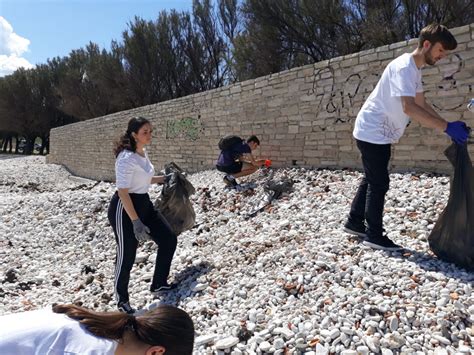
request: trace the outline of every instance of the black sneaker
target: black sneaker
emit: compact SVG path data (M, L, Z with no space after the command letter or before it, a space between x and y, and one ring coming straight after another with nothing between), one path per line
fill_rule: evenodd
M129 303L130 302L121 302L119 303L118 304L118 310L121 312L129 314L134 314L136 311L136 309L132 308Z
M375 238L369 238L363 242L363 244L377 250L394 251L398 251L403 249L403 248L396 244L385 235L383 235L383 236Z
M346 222L344 226L343 231L349 234L357 236L362 238L366 238L367 236L366 231L366 227L363 225L357 225L353 224L348 221L349 222Z
M231 175L225 175L223 179L224 182L227 186L235 188L238 184L235 178Z
M155 287L151 287L150 290L153 293L161 292L166 291L172 290L177 288L178 285L176 283L172 283L170 284L166 283L166 284Z

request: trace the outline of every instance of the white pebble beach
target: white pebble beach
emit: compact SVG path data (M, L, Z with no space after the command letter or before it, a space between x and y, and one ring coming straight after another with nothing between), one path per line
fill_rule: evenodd
M215 169L188 175L198 192L192 198L197 217L197 227L178 236L178 246L172 263L170 280L179 282L178 289L155 297L148 291L157 248L152 241L139 246L129 288L132 306L147 310L163 303L175 305L187 311L193 318L196 330L195 354L428 354L472 354L474 341L474 274L437 258L430 250L427 239L449 196L449 176L429 174L393 173L384 211L384 226L390 239L406 249L402 252L388 252L372 250L341 230L362 174L352 170L286 168L274 170L274 180L288 177L295 180L294 190L254 217L246 218L264 195L262 184L268 177L268 171L261 170L249 179L257 183L256 191L243 193L225 190L221 175ZM114 235L107 219L107 209L115 184L74 178L66 169L58 165L46 164L44 157L0 155L0 315L49 307L55 303L77 303L98 310L117 310L113 294L115 246ZM149 194L153 202L159 195L161 187L154 186Z

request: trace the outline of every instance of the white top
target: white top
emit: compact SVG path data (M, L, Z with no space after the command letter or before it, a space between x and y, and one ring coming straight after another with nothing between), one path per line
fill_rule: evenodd
M403 112L401 97L406 96L415 97L416 93L423 92L423 88L421 78L421 71L416 65L412 55L407 53L398 57L388 64L375 88L365 102L358 114L355 123L353 135L356 139L367 142L377 144L386 144L397 143L404 131L409 121L409 117Z
M0 317L0 355L66 355L114 355L117 347L117 342L107 339L97 337L86 331L79 322L70 318L63 314L57 314L48 309L41 309L41 310L12 314Z
M117 156L115 165L116 183L117 188L127 188L129 193L138 193L140 194L147 193L151 184L151 180L155 173L154 167L150 161L146 152L144 157L138 154L128 150L124 150Z

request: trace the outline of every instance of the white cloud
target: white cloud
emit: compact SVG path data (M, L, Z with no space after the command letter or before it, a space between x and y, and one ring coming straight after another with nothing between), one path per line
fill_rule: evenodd
M20 67L31 68L34 66L21 56L28 50L30 42L29 40L20 36L13 32L13 29L6 19L0 16L0 76L2 76L10 74Z
M35 67L24 58L18 57L14 55L9 56L5 55L0 55L0 77L11 74L12 73L17 69L21 67L27 68L27 69Z

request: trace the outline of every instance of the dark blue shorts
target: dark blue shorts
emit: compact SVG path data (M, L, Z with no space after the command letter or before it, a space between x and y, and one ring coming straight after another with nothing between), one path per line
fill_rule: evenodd
M242 162L235 162L231 165L226 166L222 166L216 165L217 170L228 174L232 174L241 172L243 164Z

